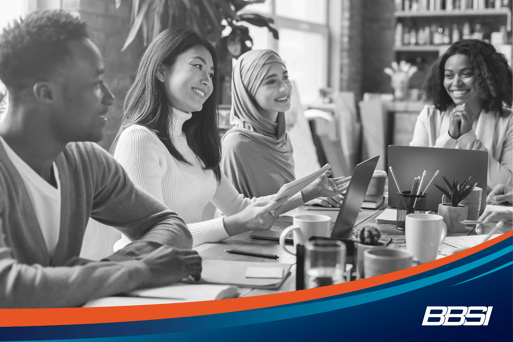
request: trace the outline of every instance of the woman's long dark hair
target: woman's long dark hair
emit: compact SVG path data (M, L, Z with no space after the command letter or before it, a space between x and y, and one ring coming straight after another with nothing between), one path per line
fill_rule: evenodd
M120 128L111 147L111 153L113 153L120 135L124 129L136 124L146 127L157 134L173 157L183 163L191 165L180 152L174 146L168 130L173 120L171 105L167 97L164 83L157 80L156 75L160 65L172 66L179 55L196 46L204 46L210 53L212 57L215 71L217 71L217 58L215 50L212 45L193 31L175 28L164 31L153 40L146 50L140 62L135 80L128 92L124 102L124 114ZM182 129L191 149L203 162L204 170L212 169L219 183L222 176L220 172L221 146L218 131L217 98L217 85L216 78L214 75L213 84L213 91L209 98L204 103L201 111L192 113L192 118L185 122Z
M483 110L497 112L502 114L504 105L512 107L512 70L503 54L498 52L491 44L478 40L462 40L452 44L448 50L433 64L423 86L427 100L431 102L438 110L445 111L453 102L443 85L446 60L456 54L462 54L468 56L476 77L476 85L479 91L480 100Z

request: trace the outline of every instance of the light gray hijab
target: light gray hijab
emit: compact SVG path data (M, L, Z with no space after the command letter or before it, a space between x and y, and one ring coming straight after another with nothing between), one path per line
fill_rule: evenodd
M291 144L286 131L285 116L283 112L278 113L276 123L259 112L254 96L273 63L284 64L279 55L272 50L252 50L239 57L233 69L232 82L232 104L230 121L235 127L228 131L223 138L223 158L222 165L224 173L231 179L237 189L248 197L268 195L276 193L282 185L295 179ZM236 146L236 150L232 149Z

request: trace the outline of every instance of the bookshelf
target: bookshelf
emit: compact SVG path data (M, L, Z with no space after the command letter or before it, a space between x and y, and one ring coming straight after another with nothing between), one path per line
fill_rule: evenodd
M466 38L487 40L493 44L511 60L512 20L511 21L512 0L396 0L394 14L396 21L395 25L394 50L396 60L423 60L431 62L447 49L449 45L455 41Z

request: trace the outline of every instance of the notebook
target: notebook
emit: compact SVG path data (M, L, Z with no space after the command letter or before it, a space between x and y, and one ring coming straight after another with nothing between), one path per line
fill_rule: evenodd
M235 286L227 285L197 284L188 284L178 283L171 285L153 288L141 289L135 290L127 293L127 296L137 297L156 298L170 299L187 302L192 301L199 301L223 299L230 298L234 298L238 296L238 291Z
M201 278L197 284L217 284L234 285L240 287L262 288L269 289L278 289L288 276L290 272L291 264L277 263L248 262L242 261L210 260L203 260ZM263 277L258 278L247 276L249 268L279 268L283 269L282 273L284 277L278 278Z
M376 156L360 163L354 169L351 180L346 191L344 198L331 233L331 237L340 238L348 238L360 212L367 189L380 156ZM255 239L278 240L281 232L275 231L264 231L262 232L253 232L249 235Z
M406 146L396 146L390 145L388 148L388 164L392 167L401 190L411 190L413 179L417 176L421 176L424 170L427 172L422 185L422 191L438 169L439 173L425 193L427 193L425 209L436 211L438 210L438 204L441 202L442 194L433 184L435 184L446 187L442 177L443 175L451 182L456 179L461 183L471 175L470 183L478 182L477 186L483 189L480 212L481 214L486 206L488 159L488 151L437 148ZM397 208L397 188L390 172L388 175L388 185L389 195L388 200L389 206Z

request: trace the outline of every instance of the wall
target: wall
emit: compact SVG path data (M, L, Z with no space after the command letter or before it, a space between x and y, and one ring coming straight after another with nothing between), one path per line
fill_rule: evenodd
M342 16L340 34L340 91L351 91L355 93L355 97L358 101L361 98L362 84L362 1L358 0L342 0Z
M390 78L382 71L385 67L389 66L394 59L394 54L392 49L394 36L394 0L342 0L342 15L340 39L340 49L341 53L340 64L340 90L354 92L357 100L361 100L364 93L391 93Z
M106 149L109 149L119 127L123 111L123 103L124 97L135 77L139 60L144 50L140 39L136 39L125 51L121 51L130 28L129 20L132 1L122 1L120 8L116 9L114 0L61 0L62 8L68 11L78 13L81 19L87 22L90 34L90 38L98 47L103 54L106 72L103 79L116 97L108 115L108 124L106 128L104 138L99 144Z
M393 47L394 41L394 25L395 21L394 14L394 0L363 0L362 3L362 61L362 93L392 93L392 89L390 85L390 78L382 71L385 67L389 66L394 59Z

